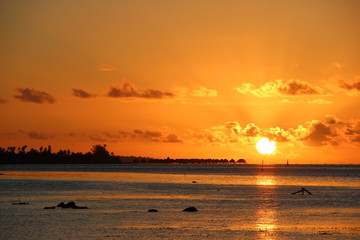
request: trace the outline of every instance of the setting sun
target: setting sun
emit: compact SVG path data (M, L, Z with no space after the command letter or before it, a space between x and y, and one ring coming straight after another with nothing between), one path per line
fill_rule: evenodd
M256 146L257 150L262 154L270 154L274 152L276 148L276 143L273 141L271 141L267 138L262 138L257 142Z

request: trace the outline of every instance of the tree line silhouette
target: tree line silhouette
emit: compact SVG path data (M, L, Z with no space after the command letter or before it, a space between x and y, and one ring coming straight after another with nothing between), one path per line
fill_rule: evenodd
M233 159L229 160L225 159L172 159L169 157L165 159L159 159L147 157L123 156L117 156L109 152L106 148L106 144L93 145L89 152L85 153L77 152L73 152L69 150L60 150L57 152L52 152L52 148L50 145L47 147L40 147L38 150L33 148L27 151L28 147L27 145L20 147L12 147L4 148L0 147L0 164L124 164L128 163L137 164L246 164L246 160L240 159L236 161Z

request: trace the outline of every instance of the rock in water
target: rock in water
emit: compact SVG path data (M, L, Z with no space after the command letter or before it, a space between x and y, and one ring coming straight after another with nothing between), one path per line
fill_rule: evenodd
M88 207L83 207L77 206L74 202L70 202L65 204L65 203L62 202L58 204L57 207L65 208L80 209L88 209Z
M158 212L158 210L156 209L149 209L148 212Z
M16 203L12 203L12 205L29 205L29 203L25 202L18 202Z
M197 212L198 210L194 207L189 207L185 209L182 211L191 212Z
M51 207L44 207L44 209L55 209L57 207L53 206Z

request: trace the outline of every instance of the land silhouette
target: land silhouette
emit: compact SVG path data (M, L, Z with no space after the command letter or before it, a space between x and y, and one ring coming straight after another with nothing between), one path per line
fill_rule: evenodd
M28 150L27 144L22 147L10 147L4 148L0 147L0 164L245 164L247 163L245 159L234 160L234 159L226 160L228 159L172 159L168 157L164 159L160 159L147 157L125 156L118 156L111 153L106 149L106 144L100 145L93 145L89 152L85 153L79 152L74 152L70 150L60 150L57 152L52 152L52 148L50 145L47 147L41 147L37 149L32 148Z

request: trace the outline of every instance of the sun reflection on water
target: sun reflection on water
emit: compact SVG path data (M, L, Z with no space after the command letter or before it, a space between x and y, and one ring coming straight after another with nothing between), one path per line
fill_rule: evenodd
M267 186L271 186L276 185L276 181L274 177L275 176L260 176L262 175L258 176L257 177L256 185Z
M255 225L257 232L258 230L257 239L271 240L275 239L277 227L276 224L278 216L277 217L276 190L276 181L274 176L269 176L259 175L256 182L259 195L259 204L256 213L256 220Z
M266 208L260 208L256 213L257 220L256 221L256 229L259 231L258 234L259 239L263 239L270 240L274 239L274 231L276 231L277 227L276 228L277 211L273 209L269 208L265 209Z

